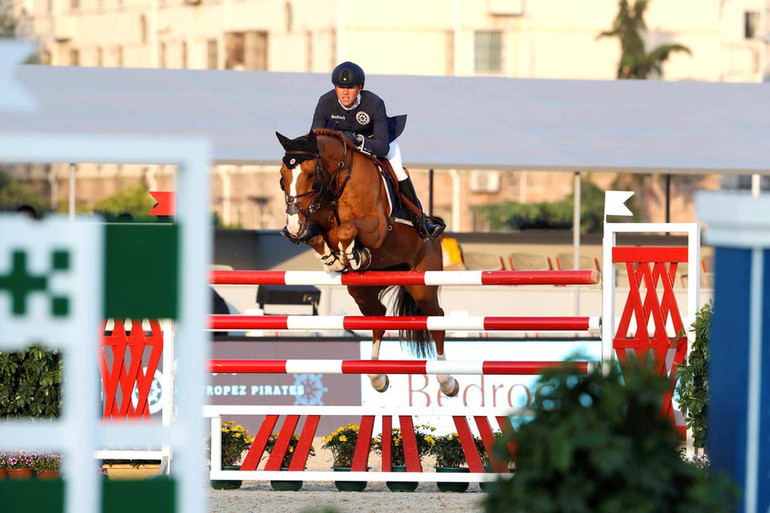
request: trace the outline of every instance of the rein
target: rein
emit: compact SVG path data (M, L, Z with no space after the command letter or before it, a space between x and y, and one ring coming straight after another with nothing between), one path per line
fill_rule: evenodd
M315 174L313 186L310 190L292 197L286 193L285 184L281 178L281 186L284 191L286 205L286 214L291 215L300 213L302 209L296 200L306 196L312 195L312 201L307 210L308 214L313 214L318 211L324 199L329 199L338 224L341 223L337 203L351 177L354 154L351 151L349 161L346 165L345 160L348 154L348 145L343 136L331 131L323 131L321 135L332 135L338 138L343 144L343 155L335 170L330 173L328 181L324 184L323 175L323 168L320 154L307 151L291 150L286 152L285 156L304 157L304 161L310 158L315 159ZM347 165L347 172L341 184L336 186L337 177Z

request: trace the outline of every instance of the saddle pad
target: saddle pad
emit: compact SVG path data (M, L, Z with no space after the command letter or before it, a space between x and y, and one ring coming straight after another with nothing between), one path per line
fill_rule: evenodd
M411 225L411 222L399 199L398 182L390 164L387 159L375 159L380 171L381 177L386 188L389 206L389 216L400 222Z

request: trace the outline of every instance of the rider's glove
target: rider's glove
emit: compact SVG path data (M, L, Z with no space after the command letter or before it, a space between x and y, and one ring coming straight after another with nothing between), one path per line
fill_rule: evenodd
M364 143L364 136L361 134L357 134L356 137L357 145L359 149L363 149Z

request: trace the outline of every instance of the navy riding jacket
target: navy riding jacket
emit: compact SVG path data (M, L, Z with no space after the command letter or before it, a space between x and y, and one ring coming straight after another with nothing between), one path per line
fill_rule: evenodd
M311 129L318 128L327 128L344 132L348 131L364 136L363 149L379 157L385 157L389 151L390 143L402 133L406 122L406 114L388 118L384 101L373 92L366 90L360 90L360 104L349 110L345 109L338 100L333 89L320 97L314 113Z

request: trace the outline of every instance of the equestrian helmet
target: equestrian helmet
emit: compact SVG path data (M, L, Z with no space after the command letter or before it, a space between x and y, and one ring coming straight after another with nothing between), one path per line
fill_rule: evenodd
M335 86L348 87L363 86L365 81L365 74L362 68L358 65L350 61L346 61L336 66L332 73L331 80Z

